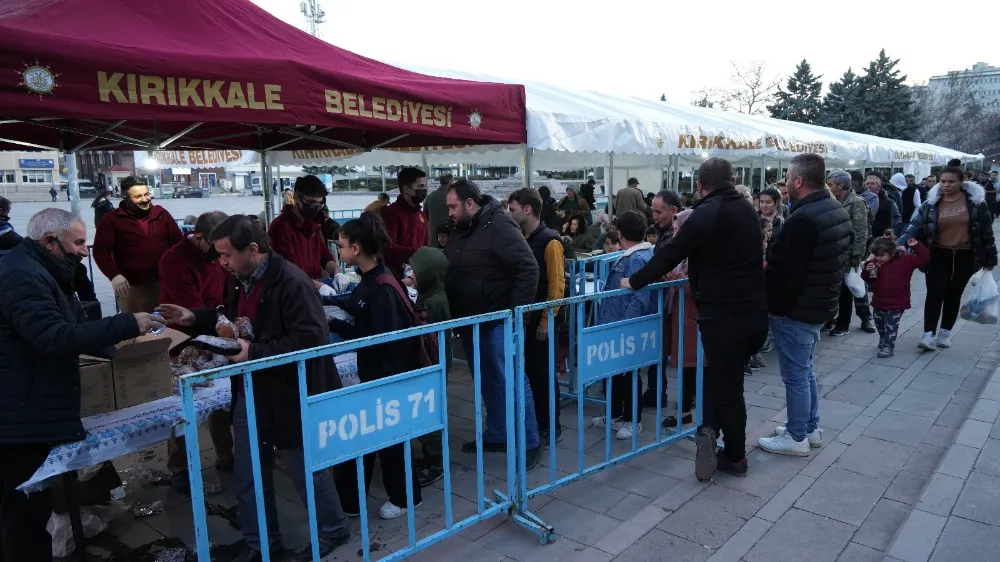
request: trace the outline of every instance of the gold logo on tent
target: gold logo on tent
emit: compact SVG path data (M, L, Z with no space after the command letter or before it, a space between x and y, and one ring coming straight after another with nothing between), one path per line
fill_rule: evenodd
M657 139L657 147L659 148L663 148L665 140L664 137L663 133L659 133Z
M472 129L479 129L482 125L482 121L483 121L481 113L477 110L475 110L470 113L468 118L469 124Z
M44 95L51 95L58 84L56 79L59 75L53 73L49 67L41 64L36 61L34 64L27 65L18 73L21 78L19 85L25 87L30 93L38 95L40 97Z

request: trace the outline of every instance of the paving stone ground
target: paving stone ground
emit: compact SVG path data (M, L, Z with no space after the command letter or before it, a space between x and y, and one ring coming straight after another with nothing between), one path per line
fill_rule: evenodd
M821 393L820 416L826 445L804 458L771 455L755 448L749 451L750 473L746 479L720 475L711 483L699 484L693 477L694 445L685 439L531 500L528 509L555 529L557 541L542 547L536 536L499 515L410 557L422 561L605 561L638 562L646 560L775 562L808 559L812 562L902 560L907 562L996 560L1000 540L1000 378L993 378L1000 361L999 327L957 322L952 349L922 354L915 348L922 332L923 275L916 274L912 290L913 309L903 316L894 358L875 358L877 337L859 332L857 320L846 338L823 337L813 357ZM131 560L130 555L173 540L172 546L193 545L190 501L164 485L144 486L133 483L129 493L137 502L162 501L165 511L147 518L122 517L92 542L89 549L93 559ZM461 443L473 437L475 412L470 374L456 369L448 378L452 503L455 521L477 512L476 456L460 453ZM531 487L563 477L578 466L578 431L583 427L585 467L600 462L606 454L605 431L590 427L590 417L603 414L602 407L587 405L582 426L573 405L564 408L565 439L555 447L555 464L548 451L527 479ZM773 353L767 366L746 379L748 446L785 420L784 389ZM201 433L206 481L222 484L222 492L210 496L209 539L219 547L213 560L229 561L241 539L233 513L232 479L214 470L212 445L204 428ZM406 518L383 522L375 514L385 498L376 473L368 506L373 560L407 546ZM307 515L290 482L279 468L274 479L285 548L296 548L307 541ZM443 482L424 492L424 505L415 511L417 540L444 528ZM484 489L507 491L505 455L489 454L484 457ZM139 466L165 471L165 452L162 446L116 460L119 470ZM324 560L359 560L360 526L352 520L353 539ZM646 412L639 447L654 441L654 415ZM628 451L630 444L612 440L612 454Z

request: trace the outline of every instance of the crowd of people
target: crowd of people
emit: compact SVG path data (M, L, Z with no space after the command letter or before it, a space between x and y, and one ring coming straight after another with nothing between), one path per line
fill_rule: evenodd
M786 389L789 420L758 445L773 453L803 455L823 444L812 352L825 329L832 337L848 334L853 309L865 332L879 333L879 356L893 355L900 316L910 306L909 287L914 270L926 270L928 289L921 349L949 347L962 291L973 272L998 264L992 228L997 176L969 182L963 169L950 165L917 185L912 176L894 175L889 181L826 168L821 157L807 153L791 159L785 180L755 193L735 183L731 163L715 157L700 165L694 197L667 191L644 195L634 177L613 200L614 217L595 209L593 179L556 201L547 187L518 189L501 202L482 192L474 182L445 175L429 194L424 170L404 167L398 174L399 197L381 199L343 226L330 219L324 183L315 176L298 177L279 215L267 226L259 217L209 212L193 219L193 232L185 236L169 212L152 201L147 185L134 176L121 182L122 202L112 209L106 193L93 204L99 217L92 251L97 266L112 283L121 313L104 318L85 313L80 303L93 293L81 261L88 256L84 222L66 211L48 208L31 217L23 240L9 225L10 202L0 197L0 307L0 351L7 362L0 378L0 448L5 458L0 550L10 560L51 560L47 495L15 492L44 461L52 446L86 437L80 419L79 354L111 357L114 345L166 322L191 335L214 334L220 317L249 319L253 335L240 340L233 364L318 347L336 337L350 339L561 299L567 295L565 262L579 252L619 252L600 291L628 288L637 292L602 299L595 323L619 322L656 312L656 298L643 288L658 281L688 278L691 286L668 292L662 339L673 367L678 367L677 325L684 333L682 413L657 422L677 428L693 422L697 333L701 333L705 357L702 424L697 433L696 478L709 481L716 471L747 475L744 378L772 341ZM260 560L262 550L282 551L271 472L277 452L304 503L307 493L296 366L269 367L254 378L263 485L268 537L259 533L246 404L241 383L234 377L232 410L208 418L219 470L232 471L247 560ZM550 339L559 339L567 314L557 307L525 316L524 426L527 468L536 466L542 447L563 437L558 396L550 396ZM456 331L466 358L479 354L481 393L487 416L481 444L485 453L508 451L504 327L494 323ZM443 473L441 435L421 436L421 457L407 483L402 444L364 456L364 489L368 490L378 456L387 500L378 511L385 520L402 516ZM321 556L349 540L348 520L365 508L353 462L313 474ZM642 431L642 408L656 405L668 386L653 367L635 393L630 373L611 377L606 386L613 417L592 419L625 441ZM408 338L358 350L358 375L364 383L420 368L429 356L421 338ZM310 360L306 367L309 394L338 389L342 383L330 356ZM168 464L178 491L189 491L183 437L168 442ZM320 295L351 290L342 307L352 320L328 319ZM867 282L874 300L852 293L844 279L855 273ZM477 441L469 441L460 450L476 454ZM452 355L450 334L443 343L448 362ZM354 284L339 263L357 271Z

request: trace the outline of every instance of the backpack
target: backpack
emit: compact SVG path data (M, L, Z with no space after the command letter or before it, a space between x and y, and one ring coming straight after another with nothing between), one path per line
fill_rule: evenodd
M411 317L414 327L428 325L426 311L416 311L406 292L392 273L382 273L376 277L376 286L383 284L391 286L404 303ZM437 365L439 356L439 344L437 331L419 336L416 348L418 368L423 368Z

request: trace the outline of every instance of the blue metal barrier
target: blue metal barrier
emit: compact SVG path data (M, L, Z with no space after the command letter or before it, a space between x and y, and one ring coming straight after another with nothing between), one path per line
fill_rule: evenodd
M616 260L625 253L620 251L607 254L601 254L575 259L566 259L566 269L569 281L569 297L592 294L598 292L602 287L603 281L607 278L610 268ZM560 386L570 389L575 388L577 373L577 363L572 353L568 360L567 370L568 380L559 382ZM569 348L574 349L578 337L577 330L577 323L575 319L576 307L570 307L569 312ZM592 270L592 282L587 280L588 267ZM594 283L592 287L587 287L590 282ZM595 310L597 304L595 300Z
M179 384L184 422L198 560L208 562L210 558L197 428L189 420L195 420L194 387L196 383L242 375L246 404L259 533L264 538L267 534L252 378L255 371L295 363L298 370L311 544L313 560L319 560L318 534L312 474L353 458L357 468L364 562L370 561L363 455L394 445L404 443L408 499L407 504L408 545L381 560L399 560L484 520L504 512L519 525L531 528L532 524L514 510L517 486L515 455L514 377L512 313L505 311L438 323L247 362L180 377ZM449 450L447 380L444 343L447 331L460 328L471 330L474 351L472 365L474 387L477 484L477 512L457 522L453 520ZM311 396L307 393L305 361L436 332L440 343L438 364L393 376ZM500 324L504 327L507 460L506 465L507 493L494 490L495 500L485 498L483 459L483 434L479 332L482 326ZM444 528L418 541L415 534L410 443L412 439L435 431L442 431L445 507ZM261 553L265 562L270 559L266 547Z
M602 325L588 325L585 306L605 298L627 295L634 291L620 289L519 307L515 311L516 341L519 345L516 387L518 391L518 471L517 510L541 529L542 543L554 541L552 527L531 513L528 508L529 500L652 450L694 435L702 417L702 396L703 356L699 331L696 362L696 420L686 430L682 425L682 411L684 352L684 293L688 285L685 279L654 284L642 290L657 292L656 312L645 316ZM536 336L525 331L525 316L534 313L548 314L548 352L549 420L537 420L539 427L547 427L549 436L549 476L547 482L533 488L528 488L526 464L523 380L526 376L524 347L525 338ZM579 371L565 395L577 403L577 465L568 476L557 478L556 391L558 387L555 368L554 309L563 305L575 309L570 316L576 323L577 340L570 346L570 357L575 357ZM671 350L664 350L662 329L666 312L664 293L669 287L678 291L677 362L677 425L664 433L660 423L663 416L664 365ZM613 393L611 387L611 376L630 373L633 393L631 448L626 452L612 457L611 429ZM639 369L656 366L657 399L655 418L655 436L652 442L640 447L636 429L642 407L638 398L640 386L638 375ZM584 460L584 402L604 402L605 423L605 453L602 461L587 467ZM585 396L586 386L603 381L607 386L604 401Z

